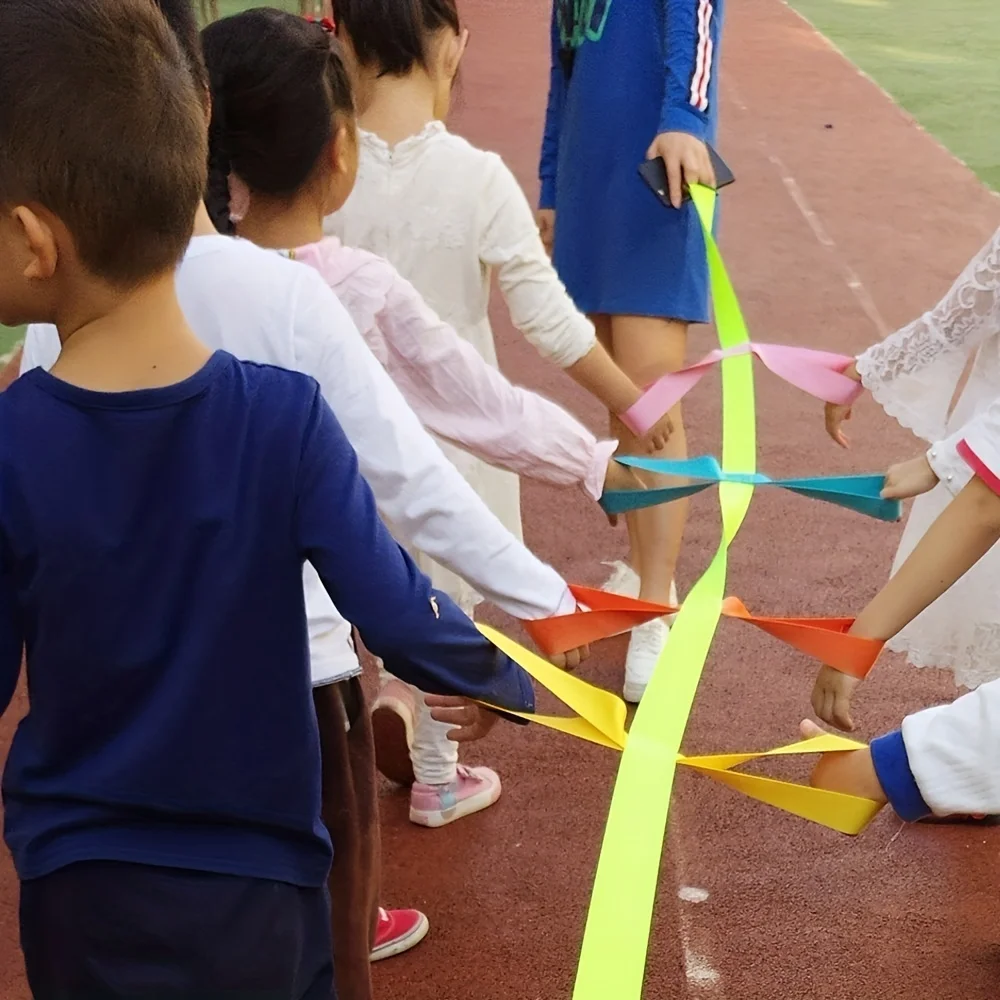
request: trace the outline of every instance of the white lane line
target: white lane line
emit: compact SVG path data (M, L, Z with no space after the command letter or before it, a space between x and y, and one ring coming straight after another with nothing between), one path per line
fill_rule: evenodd
M705 996L710 993L714 1000L725 1000L721 987L721 976L712 964L707 946L709 934L708 928L696 928L693 916L693 908L709 899L709 892L702 888L682 884L678 891L679 905L679 918L685 973L690 988L689 995Z
M759 133L757 143L768 162L775 168L787 193L818 242L833 259L846 285L882 340L893 331L884 320L872 296L857 273L850 265L818 215L813 209L793 174L771 147L766 134ZM745 115L749 109L741 94L730 84L726 89L728 99Z

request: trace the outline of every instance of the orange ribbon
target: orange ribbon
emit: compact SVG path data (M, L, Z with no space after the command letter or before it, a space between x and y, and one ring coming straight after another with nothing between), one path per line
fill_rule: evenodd
M657 604L572 584L570 589L581 607L576 613L522 623L535 643L548 657L622 633L656 618L677 613L678 607ZM752 615L738 598L730 597L723 601L721 615L746 621L796 649L840 671L861 679L867 676L884 646L882 641L847 634L855 619L850 618L772 617Z

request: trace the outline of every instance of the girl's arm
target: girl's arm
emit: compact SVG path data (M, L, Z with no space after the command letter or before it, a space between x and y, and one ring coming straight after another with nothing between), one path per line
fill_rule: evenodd
M550 29L551 52L550 81L539 169L540 187L539 209L555 209L559 143L565 97L566 79L560 56L561 46L556 7L559 0L552 0L552 15Z
M566 584L555 570L541 562L503 527L427 433L362 338L339 301L320 276L303 264L294 334L298 368L315 376L358 455L361 472L372 488L382 514L405 544L420 550L470 583L482 596L517 618L534 619L572 612L576 606Z
M968 359L972 352L1000 330L1000 233L999 229L967 266L941 301L917 319L868 349L857 359L857 370L864 385L889 415L927 441L937 441L946 436L946 424L954 394Z
M484 183L482 209L484 213L479 254L484 264L497 269L499 284L514 324L544 357L566 370L571 377L600 400L612 413L620 414L641 397L641 391L615 363L597 340L593 324L577 310L546 254L528 202L516 179L500 158L491 156L489 173ZM664 436L665 421L651 432L653 437Z
M616 441L599 441L566 411L534 392L514 385L434 313L415 289L386 262L373 256L365 267L352 273L352 281L365 280L364 270L376 267L392 271L384 307L379 313L374 336L382 335L387 370L422 423L430 430L493 465L560 486L580 485L594 501L601 497Z
M970 425L970 433L963 446L977 473L933 523L900 569L856 619L849 634L886 641L892 638L963 576L1000 538L1000 450L993 439L983 434L983 429ZM825 665L819 672L812 695L812 708L821 719L843 730L854 730L850 701L861 681Z
M711 104L716 98L722 15L722 0L663 0L665 48L665 87L659 127L660 133L686 133L704 142L710 139Z
M382 658L389 670L428 693L462 695L516 711L533 711L532 683L523 670L486 640L449 597L432 589L429 581L395 541L379 517L372 492L360 475L357 457L317 385L304 433L296 493L296 537L302 556L314 566L336 607L353 624L372 653Z

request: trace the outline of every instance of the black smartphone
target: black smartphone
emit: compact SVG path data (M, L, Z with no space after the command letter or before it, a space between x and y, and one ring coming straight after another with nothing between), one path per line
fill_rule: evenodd
M665 163L662 158L656 157L642 163L638 169L641 176L662 204L669 208L673 207L669 199L668 182ZM719 190L733 183L735 178L731 170L710 144L707 148L716 178L716 189ZM690 201L690 194L685 185L683 192L683 201Z

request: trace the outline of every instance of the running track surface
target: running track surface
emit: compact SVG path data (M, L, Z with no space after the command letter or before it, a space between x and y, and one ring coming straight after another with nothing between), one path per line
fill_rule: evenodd
M1000 206L978 182L779 0L745 0L729 6L723 62L723 152L739 179L725 197L722 246L754 336L761 340L857 351L932 304L999 222ZM720 1000L994 999L1000 982L1000 907L995 878L998 832L964 827L903 827L886 810L859 839L847 838L762 806L694 774L678 774L647 971L645 997ZM497 766L506 789L497 807L438 832L409 825L405 797L386 788L383 804L386 905L420 906L431 916L432 934L416 951L376 966L377 995L415 1000L562 1000L569 997L618 756L539 728L500 728L467 759ZM764 614L854 613L886 578L899 530L777 491L758 491L742 534L731 551L730 591ZM463 0L473 37L462 83L455 125L475 142L501 151L531 193L547 82L548 0ZM722 622L685 738L687 752L762 749L791 741L806 710L815 665L752 629ZM758 371L760 469L775 476L877 470L919 448L870 403L859 405L853 423L854 449L842 454L824 438L820 405ZM625 541L582 496L527 484L523 493L526 540L571 580L594 585L602 579L601 560L621 556ZM904 713L954 695L947 675L885 661L856 701L865 738L894 726ZM600 409L517 339L500 307L494 317L506 372L571 407L596 429L602 427ZM16 943L16 880L5 861L0 882L0 998L27 1000ZM682 591L701 573L717 543L719 526L710 492L695 500L680 576ZM718 385L709 379L693 393L687 411L693 453L718 451ZM620 688L624 640L598 646L584 670L598 684ZM692 336L691 357L712 346L710 330Z

